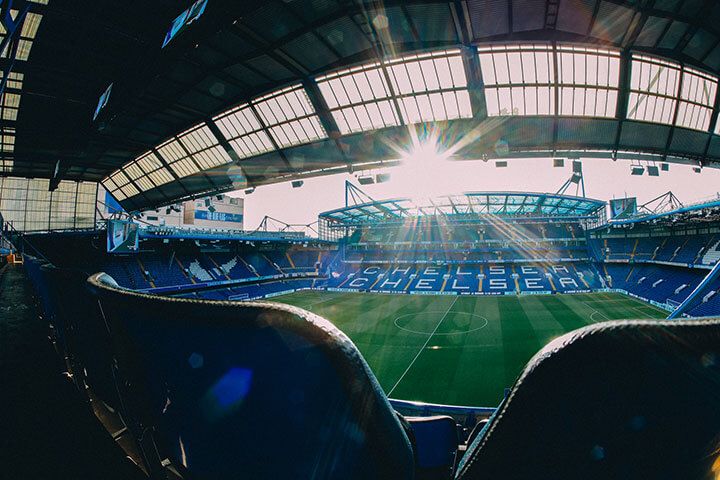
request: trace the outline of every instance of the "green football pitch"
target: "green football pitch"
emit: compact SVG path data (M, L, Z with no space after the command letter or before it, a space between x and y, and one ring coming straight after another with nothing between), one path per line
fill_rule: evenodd
M351 338L366 359L388 396L395 398L445 404L480 406L497 406L506 388L511 386L530 358L540 349L555 337L592 323L620 319L657 319L667 317L667 312L635 299L618 294L606 293L530 296L433 296L305 291L274 298L273 301L295 305L325 317Z

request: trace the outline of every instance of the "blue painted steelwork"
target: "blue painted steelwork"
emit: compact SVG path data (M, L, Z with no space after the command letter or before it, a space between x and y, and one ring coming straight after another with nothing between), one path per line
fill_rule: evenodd
M693 304L694 301L702 296L713 281L720 276L720 263L719 261L688 297L666 318L671 319L676 319L680 317L688 310L689 306Z
M237 241L260 242L283 242L304 243L308 242L332 244L336 242L300 235L295 236L285 232L275 232L221 231L207 231L199 230L177 229L169 227L151 227L149 228L141 228L139 235L140 239L176 239L199 240L218 240Z
M623 225L628 224L641 223L656 219L673 216L673 215L691 212L708 208L720 207L720 199L712 201L704 202L699 204L687 206L666 212L646 215L628 219L618 220L609 220L609 225Z
M4 13L0 18L0 23L6 31L5 36L0 44L0 52L4 52L12 41L13 42L12 49L7 54L8 61L3 67L3 76L0 82L0 96L4 94L11 71L12 72L15 62L18 43L16 40L21 30L22 25L29 10L29 3L17 16L14 20L11 15L11 10L13 6L13 0L0 0L0 9Z
M418 201L407 198L402 198L367 202L320 213L319 218L338 224L355 225L397 221L410 217L441 215L461 219L462 217L488 215L510 217L520 216L524 218L543 219L569 218L578 219L593 218L601 213L605 207L605 202L588 198L545 193L513 192L471 192L425 199Z

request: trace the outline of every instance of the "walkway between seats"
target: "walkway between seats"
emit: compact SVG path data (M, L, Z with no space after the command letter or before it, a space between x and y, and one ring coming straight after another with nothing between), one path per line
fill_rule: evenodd
M8 265L0 269L0 478L23 480L85 480L144 479L135 465L130 463L91 411L80 393L62 373L63 366L49 339L47 326L37 313L33 299L33 292L21 265Z

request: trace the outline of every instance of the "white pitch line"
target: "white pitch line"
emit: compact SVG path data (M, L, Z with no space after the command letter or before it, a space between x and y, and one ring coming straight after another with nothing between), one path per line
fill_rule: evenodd
M430 340L455 304L459 296L455 296L455 297L449 308L447 310L438 323L416 355L398 380L392 388L387 394L388 398L389 397L409 371L417 359L427 346Z
M332 296L328 298L326 298L323 300L313 302L306 306L300 306L300 308L302 308L306 310L310 310L310 308L332 300L338 298L337 296Z
M596 323L595 319L593 317L596 313L602 316L607 320L611 320L611 319L601 312L595 309L587 303L583 301L580 301L589 308L593 310L593 312L591 312L590 317L591 322Z

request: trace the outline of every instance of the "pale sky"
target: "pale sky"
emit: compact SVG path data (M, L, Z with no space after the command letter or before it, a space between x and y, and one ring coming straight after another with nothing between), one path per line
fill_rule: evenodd
M553 168L552 158L541 159L509 159L507 168L496 168L494 161L450 161L444 160L424 161L419 165L411 160L406 160L405 165L386 169L391 175L390 182L359 187L376 200L403 197L420 197L476 191L501 191L556 192L572 173L572 161L566 160L563 168ZM637 196L639 205L670 190L685 204L717 196L720 191L720 170L705 168L700 174L694 173L689 166L670 164L670 172L660 172L660 177L630 176L630 161L620 160L614 162L608 159L582 159L587 197L605 200L627 196ZM265 215L290 223L308 224L316 221L319 213L344 206L344 181L349 180L359 186L354 175L339 174L330 176L306 179L301 188L292 188L289 182L259 187L249 196L242 191L234 192L229 195L245 198L245 229L256 228ZM573 185L566 193L572 195L576 193Z

